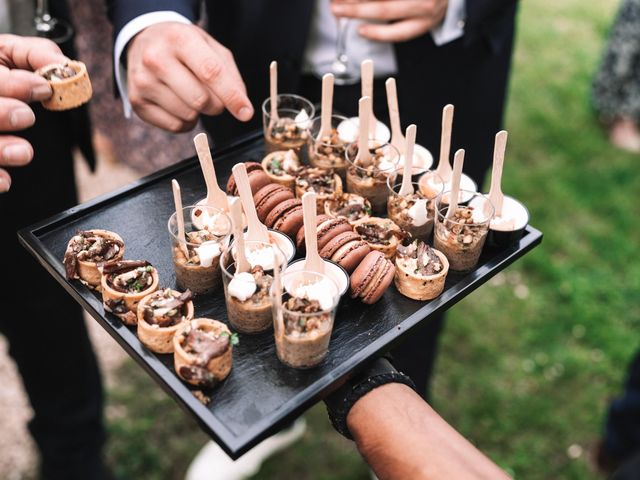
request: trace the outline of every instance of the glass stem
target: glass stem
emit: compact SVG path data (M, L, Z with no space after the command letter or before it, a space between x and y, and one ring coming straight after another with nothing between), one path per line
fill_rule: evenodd
M49 21L51 18L49 10L49 4L48 0L36 0L36 18L38 18L45 22Z
M337 42L336 46L337 58L343 62L346 57L346 44L347 30L349 19L342 17L337 17Z

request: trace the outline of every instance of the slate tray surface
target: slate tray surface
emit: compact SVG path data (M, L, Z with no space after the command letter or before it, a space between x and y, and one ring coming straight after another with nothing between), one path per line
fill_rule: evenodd
M449 308L542 241L542 233L529 225L518 243L500 251L485 251L477 268L468 274L448 274L444 294L430 302L419 302L404 297L392 286L377 304L368 307L346 296L341 300L327 358L318 368L300 372L285 366L277 360L272 332L254 336L240 335L240 345L234 348L232 372L224 382L208 393L213 400L206 406L196 399L189 388L174 373L171 355L154 354L141 345L133 329L124 326L114 315L104 313L100 298L77 281L66 281L61 261L67 242L78 230L101 228L118 232L126 243L126 259L147 259L159 270L162 288L176 285L166 221L174 210L170 181L175 177L181 184L184 206L205 197L206 189L197 158L193 157L92 201L75 207L20 231L20 241L50 273L107 331L185 410L195 417L201 426L232 458L236 458L315 404L331 387L378 354L386 351L404 336L416 331L434 312ZM254 133L214 153L217 174L223 188L233 165L239 161L260 160L264 153L261 133ZM194 299L196 316L227 320L222 288L219 293Z

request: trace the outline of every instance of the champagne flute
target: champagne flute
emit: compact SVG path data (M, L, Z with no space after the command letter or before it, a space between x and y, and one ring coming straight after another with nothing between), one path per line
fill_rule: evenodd
M337 21L337 31L336 56L331 65L331 71L334 75L334 83L337 85L348 85L357 83L359 80L359 76L353 72L353 69L350 70L349 59L346 47L346 42L348 30L351 21L347 18L339 17L335 20Z
M49 4L49 0L36 0L36 7L33 21L37 35L51 40L58 44L66 43L72 36L74 31L71 25L64 20L52 17L50 13Z

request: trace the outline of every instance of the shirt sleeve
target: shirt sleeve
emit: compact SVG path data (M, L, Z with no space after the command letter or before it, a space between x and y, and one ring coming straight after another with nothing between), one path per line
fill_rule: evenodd
M123 53L130 40L141 31L152 25L165 22L177 22L185 24L192 24L191 20L176 12L172 11L158 11L141 15L128 22L119 32L116 38L114 48L114 68L116 83L123 105L125 118L130 118L132 113L132 108L128 96L128 91L126 71L126 66L122 58Z
M464 32L466 13L466 9L465 0L449 0L445 17L441 25L431 30L431 34L435 44L440 46L453 41L463 36Z

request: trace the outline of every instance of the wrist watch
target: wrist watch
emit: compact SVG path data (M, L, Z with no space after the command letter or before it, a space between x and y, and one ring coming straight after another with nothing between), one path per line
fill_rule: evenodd
M368 365L335 391L325 398L325 402L329 418L336 431L349 439L354 440L348 428L346 419L351 408L362 397L374 389L388 383L398 383L406 385L415 390L417 390L412 380L405 374L396 370L387 358L380 357Z

